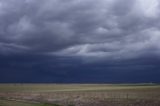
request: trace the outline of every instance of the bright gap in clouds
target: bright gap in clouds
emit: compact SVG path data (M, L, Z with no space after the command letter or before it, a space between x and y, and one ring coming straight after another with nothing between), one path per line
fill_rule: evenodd
M144 14L145 15L148 17L157 17L159 13L158 9L159 9L158 5L159 7L159 1L157 0L140 0L137 2L137 6L138 4L140 8Z

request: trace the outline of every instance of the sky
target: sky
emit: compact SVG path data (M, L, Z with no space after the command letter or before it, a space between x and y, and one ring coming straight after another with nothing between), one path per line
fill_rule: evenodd
M52 83L146 83L151 82L160 83L160 20L160 0L0 0L0 82L3 83L7 82L10 83Z

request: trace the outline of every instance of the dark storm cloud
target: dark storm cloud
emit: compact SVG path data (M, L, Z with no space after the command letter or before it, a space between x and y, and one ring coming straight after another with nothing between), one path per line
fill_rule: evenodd
M116 81L123 82L132 80L134 82L143 81L141 82L150 81L160 81L158 77L160 74L159 70L160 50L160 23L159 19L160 17L160 7L159 0L0 0L0 74L0 82L9 82L13 80L16 82L20 81L25 82L54 82L58 81L63 82L82 82L95 82ZM26 77L30 76L30 78Z
M149 50L153 49L153 53L159 53L159 48L158 43L160 38L159 33L159 1L157 0L150 1L138 0L133 1L127 0L117 1L119 0L104 0L100 1L94 0L72 0L68 1L62 0L25 0L21 1L13 0L5 1L7 0L0 0L0 45L2 49L1 53L23 52L44 53L56 55L68 56L92 56L96 57L97 55L108 58L109 57L118 57L127 58L134 57L141 54L147 54Z
M28 55L20 55L4 56L0 56L0 68L1 66L0 82L20 82L18 83L27 82L37 82L44 83L46 82L63 83L113 83L142 82L157 82L157 84L160 80L159 78L160 72L159 70L160 68L159 64L160 60L156 57L155 56L147 58L146 57L124 61L111 61L107 63L105 62L99 62L91 64L85 64L81 61L78 59L63 57L48 57L40 55L32 55L34 54Z

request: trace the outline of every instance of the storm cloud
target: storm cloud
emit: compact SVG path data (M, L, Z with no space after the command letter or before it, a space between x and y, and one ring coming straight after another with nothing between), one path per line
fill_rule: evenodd
M153 70L160 70L158 62L159 62L160 52L160 10L160 0L68 0L0 0L0 59L1 66L0 69L3 75L3 79L5 82L5 74L7 77L11 71L4 72L4 70L12 70L13 66L9 64L18 63L25 63L14 70L25 70L21 73L29 72L27 73L39 73L43 70L50 70L53 76L59 76L63 77L72 76L73 73L79 73L89 75L89 73L95 72L93 79L98 72L100 76L109 73L114 73L114 70L120 70L121 73L125 72L126 73L134 72L138 72L138 70L143 70L142 73L145 72L151 73L153 71L143 71L146 70L152 70L159 75L160 73ZM26 68L31 66L35 66L35 68ZM42 64L43 68L37 68ZM13 64L17 67L20 66L17 64ZM103 72L99 70L108 70ZM152 61L156 59L156 63ZM55 67L51 67L55 63ZM65 69L61 68L65 65ZM27 58L30 58L29 62ZM82 67L88 67L83 69ZM20 72L14 72L15 74ZM127 65L123 65L127 63ZM63 71L56 71L61 70Z

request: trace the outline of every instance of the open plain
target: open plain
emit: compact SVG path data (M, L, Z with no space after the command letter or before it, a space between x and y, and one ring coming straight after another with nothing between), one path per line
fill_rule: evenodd
M0 84L0 106L160 106L160 85L154 84Z

